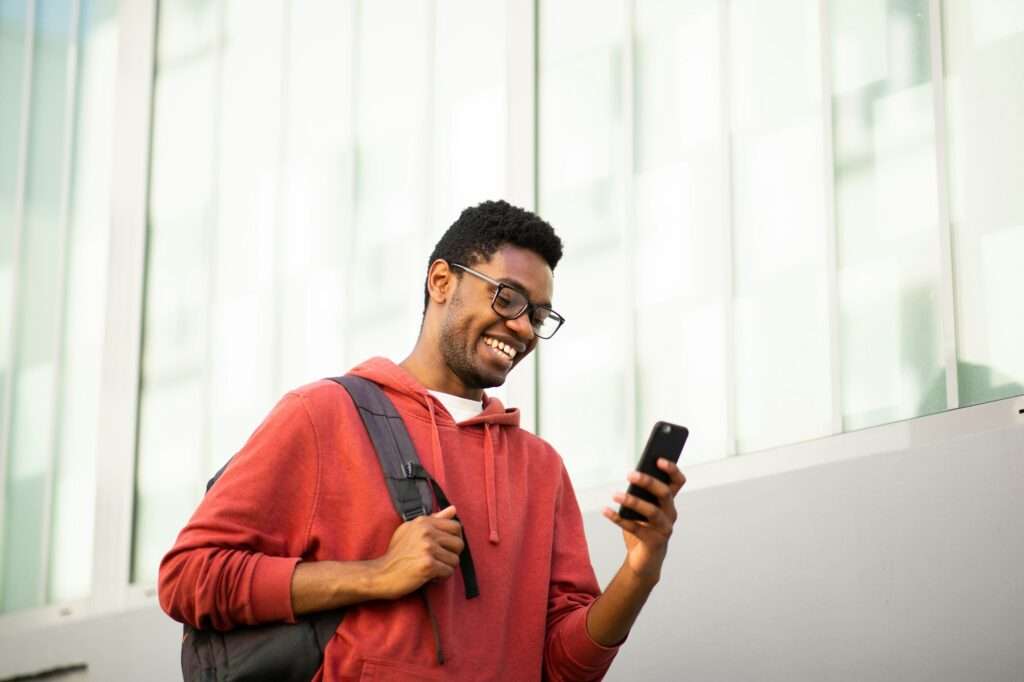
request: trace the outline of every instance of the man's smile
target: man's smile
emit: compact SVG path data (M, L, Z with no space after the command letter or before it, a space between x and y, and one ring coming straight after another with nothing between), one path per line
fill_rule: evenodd
M505 368L510 368L519 352L516 348L494 337L485 335L481 337L481 342L488 347L487 355L494 358Z

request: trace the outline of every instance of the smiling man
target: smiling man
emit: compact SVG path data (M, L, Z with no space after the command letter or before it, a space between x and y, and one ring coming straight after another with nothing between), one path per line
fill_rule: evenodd
M377 383L396 406L424 465L453 505L404 523L395 514L372 446L348 392L332 381L321 381L289 392L250 438L199 507L160 566L160 601L170 616L197 627L226 630L242 625L293 620L303 614L349 606L326 651L316 680L596 680L603 677L651 590L657 584L676 516L674 498L686 480L671 462L660 460L670 484L632 472L628 478L656 496L658 505L620 494L614 499L648 517L644 524L626 520L608 508L604 515L622 528L626 551L623 565L602 594L591 567L579 509L561 458L547 443L519 427L519 413L485 394L485 389L502 385L511 370L543 340L551 339L565 321L552 307L555 268L562 256L562 243L549 225L534 214L498 200L466 209L435 246L426 274L424 319L413 351L399 366L383 358L370 359L350 372ZM471 544L480 595L467 599L460 555Z

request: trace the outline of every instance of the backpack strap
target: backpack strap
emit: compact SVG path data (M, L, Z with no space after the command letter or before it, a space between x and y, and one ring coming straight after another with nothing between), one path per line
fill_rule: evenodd
M375 382L353 375L330 378L349 392L358 410L378 456L396 510L405 522L423 515L429 515L433 509L435 497L442 509L451 504L437 481L422 467L403 420L390 400ZM463 577L466 599L479 597L479 588L468 540L463 527L464 548L459 558Z
M346 388L359 412L365 427L377 453L393 503L400 517L405 521L430 514L434 503L431 488L426 479L413 475L419 459L403 421L392 403L374 382L354 375L348 375L330 379Z

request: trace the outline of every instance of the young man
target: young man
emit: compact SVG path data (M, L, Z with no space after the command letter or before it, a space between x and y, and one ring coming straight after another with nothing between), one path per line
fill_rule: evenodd
M220 628L293 619L302 614L350 606L326 652L318 680L596 680L602 678L658 578L676 517L674 497L686 481L668 460L658 462L671 484L633 472L628 477L658 497L658 506L621 494L614 498L648 517L646 524L625 520L609 508L604 515L622 529L627 551L623 565L602 594L588 556L579 508L560 457L545 441L519 428L519 413L484 395L484 389L503 384L507 375L540 341L556 333L563 319L551 308L554 269L562 255L562 244L549 225L533 214L500 201L467 208L436 245L427 270L424 321L414 350L400 365L375 357L350 372L378 383L397 408L423 463L454 505L403 524L394 512L375 452L347 391L331 381L320 381L288 393L254 433L201 504L160 567L160 602L171 617L194 626ZM466 600L458 555L470 543L481 594Z

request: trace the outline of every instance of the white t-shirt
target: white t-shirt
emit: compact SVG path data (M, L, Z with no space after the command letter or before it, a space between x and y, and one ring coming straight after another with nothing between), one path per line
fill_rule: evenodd
M479 415L483 410L483 406L482 401L467 399L457 396L432 390L428 392L437 398L444 406L451 415L456 423L458 423Z

